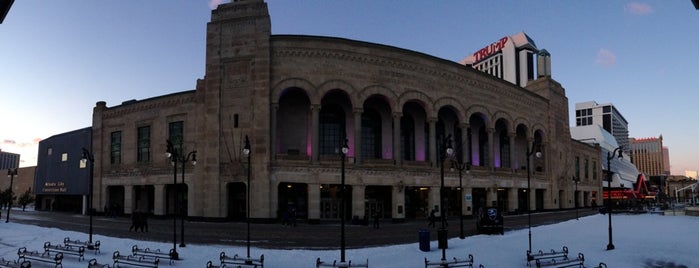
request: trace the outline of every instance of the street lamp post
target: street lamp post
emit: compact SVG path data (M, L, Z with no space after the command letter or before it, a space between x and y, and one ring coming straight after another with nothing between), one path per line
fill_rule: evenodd
M184 154L179 160L182 164L182 175L181 177L182 181L181 185L184 186L185 184L185 171L186 163L190 161L191 156L191 162L194 167L196 164L196 156L197 150L189 152L184 158ZM180 216L180 223L181 228L180 237L180 247L186 247L184 240L184 219L187 215L183 212L185 211L184 207L180 207L180 212L182 213ZM180 198L180 205L187 205L182 203L184 195L180 188L179 194Z
M607 187L608 195L607 210L609 222L609 228L608 226L609 234L609 243L607 246L607 250L611 250L616 249L612 242L612 202L611 195L612 197L611 187L612 179L611 164L611 159L613 159L615 154L618 152L618 158L623 158L622 150L622 146L618 146L620 147L615 148L613 152L611 153L608 152L607 156L608 166L607 164L608 178L608 183Z
M94 156L90 151L83 147L82 150L82 157L80 161L85 164L89 161L90 163L90 167L89 172L90 176L88 188L88 209L87 207L89 218L89 232L88 249L94 249L94 246L92 238L93 236L93 221L92 200L93 196L94 162Z
M174 167L173 172L174 176L173 180L174 188L175 210L173 224L173 248L175 248L176 242L176 215L181 212L180 204L182 200L180 200L180 194L178 190L178 186L176 178L177 172L177 164L178 162L182 163L182 185L184 185L185 171L185 167L187 162L189 162L191 157L192 165L196 165L196 155L197 151L192 151L185 155L183 152L178 152L173 143L169 140L167 140L167 156L171 161ZM184 219L185 215L180 215L181 221L181 240L180 247L186 247L184 240ZM178 256L175 249L173 252L173 256Z
M12 204L13 191L12 190L14 176L18 174L18 169L16 168L12 169L8 169L7 175L10 180L10 192L8 208L6 219L6 223L8 223L9 222L10 212Z
M346 195L345 186L345 163L347 154L349 150L348 144L348 140L344 138L344 141L342 145L340 154L341 158L341 184L340 189L341 213L341 252L340 265L337 267L348 267L346 264L345 251L346 247L345 234L345 218L346 214L345 205L345 193Z
M447 242L446 216L445 201L446 197L445 193L444 172L444 163L447 158L453 156L453 149L451 145L451 135L448 135L442 142L442 146L440 152L440 209L441 226L438 232L438 247L442 249L442 262L446 262L446 248L448 247Z
M579 220L578 205L578 184L580 181L580 179L579 178L574 176L573 179L573 180L575 184L574 198L574 202L576 214L576 220Z
M459 188L460 198L459 202L460 220L460 239L465 239L465 237L463 225L463 198L462 173L465 169L468 174L471 166L470 162L465 163L461 163L460 159L452 162L452 169L455 168L458 170L459 174Z
M531 233L531 168L530 159L532 154L534 154L536 158L540 158L542 154L538 142L534 141L531 148L527 150L526 156L527 166L527 200L528 222L528 241L529 251L527 252L532 252L531 239L532 234Z
M246 242L247 249L247 253L246 264L251 264L252 262L250 255L250 195L251 181L250 183L251 175L251 147L249 139L247 135L245 137L245 142L243 152L247 159L247 182L246 207L247 205L246 213L247 235L247 244Z

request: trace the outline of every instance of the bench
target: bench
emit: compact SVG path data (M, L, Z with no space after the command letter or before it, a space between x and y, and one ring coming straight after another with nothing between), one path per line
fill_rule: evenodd
M82 245L78 247L72 246L53 245L49 242L45 242L44 245L44 250L47 252L53 252L66 254L70 255L74 255L78 257L78 261L80 261L84 260L84 253L85 249Z
M144 248L137 248L139 247L135 244L132 248L132 255L135 256L139 256L139 255L143 257L150 258L158 259L160 258L169 259L169 263L172 264L175 259L173 259L173 255L174 249L170 249L168 253L162 252L158 249L154 250L152 250L148 248L142 249Z
M446 259L445 261L429 262L426 257L425 260L425 268L432 267L473 267L473 257L470 253L467 259L461 259L461 260L454 257L453 259L448 261ZM479 265L479 268L483 268L483 265Z
M0 257L0 267L7 268L31 268L31 262L26 260L22 262L17 261L13 260L5 260L4 257Z
M237 265L233 267L247 267L260 268L264 267L264 254L259 259L247 258L243 258L238 256L237 254L232 257L226 255L225 252L221 252L220 257L221 267L225 267L225 264L232 264Z
M340 264L335 259L332 264L321 261L318 257L316 261L316 266L317 268L322 267L366 267L368 268L368 259L366 263L352 263L351 259L347 264L349 266L339 266Z
M107 264L102 264L98 263L96 259L92 258L94 259L90 259L88 263L88 268L108 268L111 267Z
M124 264L132 266L147 267L156 268L158 267L159 259L157 258L146 258L142 256L140 257L135 256L131 255L130 256L120 255L119 251L115 251L113 254L113 267L120 267L120 264Z
M540 250L539 249L538 253L533 253L528 250L527 251L527 266L529 266L530 262L540 260L553 259L557 258L559 259L563 258L567 258L568 250L567 246L563 246L562 251L556 251L552 249L548 252L544 252Z
M96 241L93 243L87 242L89 241L72 240L68 237L64 238L64 245L67 246L75 246L77 247L82 246L89 250L94 250L95 253L100 253L100 245L101 245L100 241Z
M540 259L536 259L536 268L543 267L555 267L559 268L572 267L584 267L584 255L579 252L577 258L570 259L566 257L564 258L556 258L544 260Z
M40 253L37 251L29 251L24 247L19 248L17 253L18 255L18 262L23 262L28 260L26 259L55 264L55 268L62 267L63 254L60 252L58 252L53 255L49 252L45 251L44 253Z

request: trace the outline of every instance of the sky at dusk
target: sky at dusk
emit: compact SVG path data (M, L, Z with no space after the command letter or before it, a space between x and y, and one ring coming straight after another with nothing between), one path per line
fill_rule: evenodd
M613 103L629 123L630 137L643 138L663 136L663 144L669 148L672 175L684 175L686 170L699 170L699 124L695 121L699 116L695 103L699 98L699 48L699 13L689 0L611 1L506 0L500 1L403 1L267 0L274 34L292 34L332 36L388 45L411 50L458 62L481 48L502 38L523 31L535 41L539 49L546 49L552 56L552 77L564 86L569 102L570 125L574 126L574 107L577 102ZM36 165L38 142L53 135L91 126L93 108L98 101L106 101L109 108L127 100L148 98L195 88L196 80L204 77L206 24L217 1L204 0L94 1L87 0L59 1L21 0L14 3L0 29L0 150L21 154L21 167Z

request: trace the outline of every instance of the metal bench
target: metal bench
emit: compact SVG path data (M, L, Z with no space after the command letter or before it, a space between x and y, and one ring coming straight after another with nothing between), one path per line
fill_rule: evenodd
M115 251L113 254L113 267L120 267L120 264L123 264L132 266L147 267L156 268L158 267L159 259L157 258L145 258L142 256L140 257L131 255L127 256L123 255L120 255L119 251Z
M425 268L432 267L473 267L473 255L469 254L467 259L458 259L454 257L452 260L439 261L433 262L429 262L426 257L425 259ZM481 268L484 266L482 265L477 266Z
M563 246L562 251L556 251L552 249L548 252L544 252L540 250L536 253L533 253L528 250L527 251L527 266L529 266L532 261L551 259L558 259L567 258L568 252L568 248L565 246Z
M83 246L87 249L92 251L93 249L96 254L100 253L100 247L101 243L99 240L92 243L88 241L72 240L68 237L67 237L65 238L64 239L64 245L67 246Z
M53 245L49 242L45 242L44 245L44 250L48 252L53 252L66 254L70 255L74 255L78 257L78 261L80 261L84 260L84 254L85 248L82 246L71 246Z
M88 263L88 268L108 268L111 267L107 264L102 264L98 263L96 259L94 258L92 259L90 259Z
M62 267L63 253L59 252L52 255L51 252L45 251L44 253L40 253L37 251L29 251L24 247L19 248L17 253L18 255L18 262L23 262L28 260L26 259L48 263L55 264L55 268Z
M578 253L577 258L570 259L566 257L564 258L556 258L544 260L538 259L536 261L536 268L543 267L555 267L559 268L574 267L580 267L580 268L584 267L584 261L585 259L583 253Z
M135 256L142 256L142 257L158 259L160 258L169 259L169 263L172 264L175 259L173 259L173 254L174 250L170 249L168 253L164 252L162 252L158 249L154 250L152 250L148 248L142 249L144 248L137 248L139 247L135 244L132 248L132 255Z
M324 267L369 267L368 263L368 259L366 263L354 263L350 260L349 262L348 260L347 266L340 266L341 264L342 263L338 263L335 259L332 263L327 263L320 260L320 258L317 258L316 262L316 266L317 268Z
M22 262L17 261L13 260L5 260L4 257L0 257L0 267L5 268L31 268L31 262L26 260Z
M249 258L243 258L238 256L237 254L232 257L226 255L225 252L221 252L220 257L221 267L225 267L225 264L231 264L236 265L233 267L238 267L240 268L245 267L260 268L264 268L264 254L259 259Z

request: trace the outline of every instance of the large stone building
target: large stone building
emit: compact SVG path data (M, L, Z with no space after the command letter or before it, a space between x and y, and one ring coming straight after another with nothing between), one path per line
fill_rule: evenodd
M569 130L568 101L562 86L547 75L536 77L524 88L461 64L417 52L384 45L332 37L271 34L271 22L266 3L260 0L249 0L223 4L213 11L207 27L205 77L197 81L196 89L108 107L105 102L97 102L93 117L93 150L95 157L94 208L117 203L127 212L146 210L158 215L174 213L180 198L189 217L244 218L246 210L246 187L250 187L251 218L274 219L293 208L299 217L313 221L339 218L341 214L339 190L341 175L340 148L346 139L349 147L345 169L348 204L344 214L361 218L376 210L383 218L400 220L425 217L433 207L439 208L441 173L443 167L448 214L457 214L470 215L481 206L497 206L508 212L526 211L529 202L535 210L573 208L575 203L589 206L601 189L601 170L590 165L575 192L574 171L576 157L600 164L600 148L572 141ZM176 171L165 154L169 139L181 156L196 150L197 165L178 163ZM458 172L450 169L452 162L470 163L471 169L460 182ZM531 157L531 166L527 167L527 154L533 148L542 150L542 158ZM250 164L242 151L247 136L251 145ZM454 156L445 156L447 136L451 138Z

